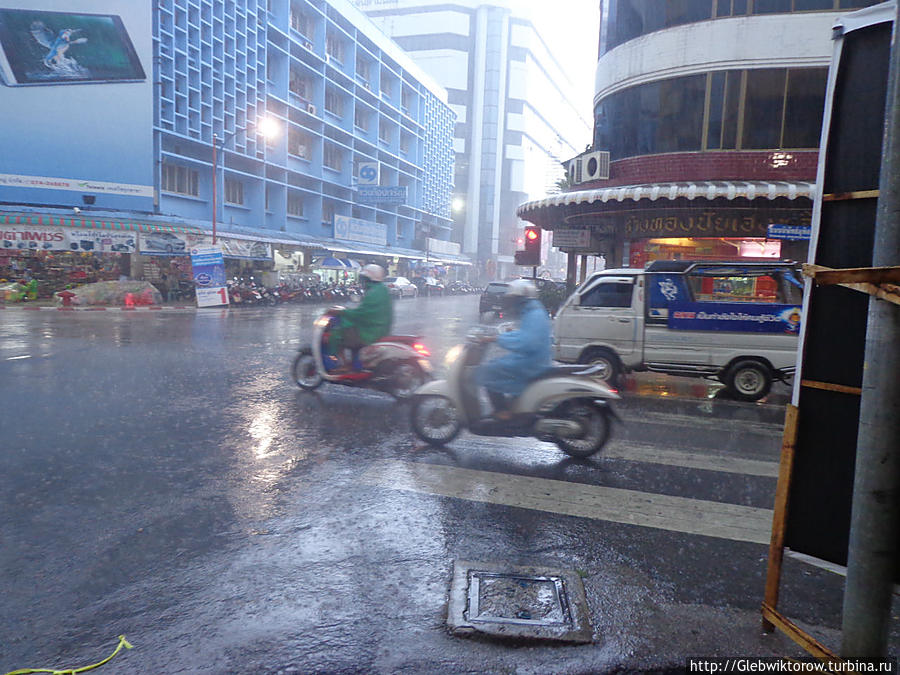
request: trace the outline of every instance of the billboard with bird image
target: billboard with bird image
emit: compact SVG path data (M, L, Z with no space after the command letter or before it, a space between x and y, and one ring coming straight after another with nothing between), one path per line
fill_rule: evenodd
M115 15L0 8L0 71L7 86L26 85L139 81L146 79L145 73L131 40L120 17Z

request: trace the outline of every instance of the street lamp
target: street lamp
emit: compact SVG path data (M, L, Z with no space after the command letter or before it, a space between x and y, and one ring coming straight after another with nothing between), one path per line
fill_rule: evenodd
M224 151L225 145L234 138L237 133L247 129L237 129L221 139L214 132L212 141L213 175L212 198L212 242L215 246L217 239L217 198L218 176L218 159L219 151ZM274 138L281 131L278 124L273 118L263 117L258 120L255 126L258 134L266 138Z

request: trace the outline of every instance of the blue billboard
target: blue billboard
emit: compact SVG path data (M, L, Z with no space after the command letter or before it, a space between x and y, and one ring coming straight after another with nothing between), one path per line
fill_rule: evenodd
M671 329L686 330L798 334L800 325L801 311L800 306L762 303L708 302L670 302L667 325Z
M0 135L0 202L55 206L86 206L114 210L154 211L154 174L153 128L154 86L150 74L153 61L153 3L112 0L41 0L40 10L21 7L38 3L17 3L20 8L0 8Z

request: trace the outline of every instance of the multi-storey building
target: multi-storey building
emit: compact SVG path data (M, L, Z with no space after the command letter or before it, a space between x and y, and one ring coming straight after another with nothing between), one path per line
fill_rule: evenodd
M805 259L827 74L831 53L831 28L841 10L874 4L863 0L701 0L661 4L650 0L614 0L603 3L594 103L594 135L592 149L569 162L572 191L521 205L519 215L554 231L554 239L571 253L604 254L609 265L641 266L655 258L770 258Z
M453 138L456 156L454 202L454 240L460 242L465 253L478 259L486 276L514 274L513 255L524 224L516 216L515 209L522 201L542 195L564 177L559 163L590 141L590 123L578 108L569 76L542 35L542 24L530 13L534 3L499 0L456 0L450 3L439 0L354 0L360 8L448 91L449 101L458 118Z
M42 86L18 87L13 68L4 77L1 135L0 196L8 224L22 224L10 212L26 213L30 224L68 226L51 218L79 211L86 228L138 220L149 228L175 228L201 237L210 233L214 213L220 234L234 233L272 243L409 260L424 259L428 240L449 240L453 161L452 135L455 118L444 90L347 0L161 0L132 7L110 0L41 0L4 13L8 27L40 20L54 36L68 21L90 39L69 46L70 71L98 55L89 51L103 29L115 34L120 52L131 59L132 68L121 76L49 77L53 63L41 65L40 46L26 35L6 37L5 52L25 61L32 50ZM218 150L214 181L213 144ZM445 246L443 257L457 259Z

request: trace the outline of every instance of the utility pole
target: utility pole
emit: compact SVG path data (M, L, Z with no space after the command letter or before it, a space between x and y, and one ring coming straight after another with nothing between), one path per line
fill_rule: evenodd
M900 530L900 349L900 306L871 296L869 307L852 507L847 576L843 607L841 656L845 658L867 658L886 657L894 576L898 568L898 534ZM895 15L885 117L885 127L872 265L876 267L900 265L900 104L897 80L900 75L900 50L896 43L899 17Z

